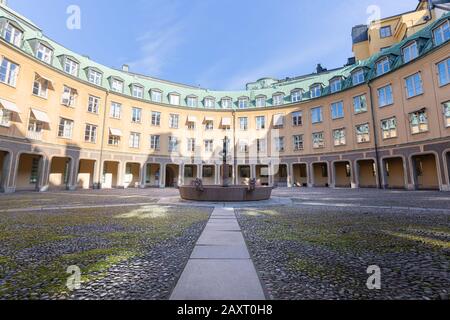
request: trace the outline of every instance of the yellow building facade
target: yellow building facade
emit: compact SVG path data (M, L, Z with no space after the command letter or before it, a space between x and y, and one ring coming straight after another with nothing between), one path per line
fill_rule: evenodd
M313 74L285 80L261 79L240 92L220 92L173 83L131 73L126 66L121 70L106 68L57 44L43 35L41 29L2 4L0 8L0 190L4 192L27 190L151 187L173 187L191 183L196 178L202 179L204 184L221 184L223 140L227 137L231 142L228 161L233 167L231 177L234 184L246 184L254 177L258 184L291 187L326 187L428 189L450 190L450 66L449 15L445 14L412 33L410 27L403 37L390 44L390 49L379 52L380 43L366 50L370 55L353 64L330 71L320 68Z

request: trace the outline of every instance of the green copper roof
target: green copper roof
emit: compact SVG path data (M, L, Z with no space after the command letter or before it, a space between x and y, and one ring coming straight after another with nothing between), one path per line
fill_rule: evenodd
M364 66L366 71L366 81L375 77L374 66L377 60L388 54L391 58L391 70L395 70L404 64L401 53L401 48L410 41L420 39L420 49L419 55L423 55L434 48L431 32L433 28L444 20L450 17L449 12L439 20L399 43L384 51L354 65L314 74L283 80L268 78L261 79L254 83L248 84L246 90L236 91L214 91L157 79L107 67L93 61L86 57L73 52L54 41L46 37L38 27L30 21L4 5L0 5L0 19L8 19L14 21L24 30L24 40L20 49L31 56L35 56L33 45L37 40L47 44L54 50L52 66L57 69L63 71L62 58L66 56L75 60L80 64L78 78L87 82L87 70L92 67L103 74L101 86L106 90L111 90L109 81L111 77L124 80L124 95L132 96L132 84L138 84L144 88L144 100L150 100L150 89L158 89L163 92L163 103L169 104L169 93L178 93L181 97L180 105L187 108L186 96L198 96L198 107L203 108L203 99L213 97L215 101L215 109L221 109L221 98L233 98L233 108L238 108L237 100L241 97L246 97L250 98L249 108L255 107L255 97L263 95L267 97L266 107L273 107L272 96L276 93L284 93L285 97L284 101L285 105L291 102L291 91L298 89L303 89L303 100L310 100L309 89L311 85L319 83L324 84L322 96L330 94L329 81L333 78L343 76L342 91L352 86L351 72Z

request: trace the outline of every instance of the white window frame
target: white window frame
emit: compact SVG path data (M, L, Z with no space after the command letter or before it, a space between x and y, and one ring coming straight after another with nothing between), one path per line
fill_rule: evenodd
M255 105L257 107L264 107L266 106L266 102L267 98L264 96L258 96L257 98L256 96Z
M53 50L45 45L41 43L38 43L38 46L36 50L36 58L46 63L50 64L52 60L53 54Z
M140 99L143 99L144 97L144 87L136 85L132 85L132 93L133 97Z
M418 49L418 45L417 41L414 41L407 46L406 46L402 49L403 59L404 63L407 63L417 58L419 54Z
M86 124L85 129L85 142L90 143L96 143L97 139L98 125Z
M310 92L311 98L317 98L322 96L322 86L319 84L310 87Z
M215 108L215 99L211 98L205 98L204 100L204 104L205 108L211 108L209 109Z
M131 122L134 123L141 123L142 121L142 109L137 107L132 107L132 117Z
M297 111L292 113L292 124L294 127L298 127L303 125L303 112L301 111Z
M390 84L377 89L378 101L378 105L380 108L388 106L393 104L394 102L394 100L392 86L391 84ZM390 92L390 96L391 100L388 100L389 95L386 93ZM384 98L384 103L381 99L382 95Z
M249 107L249 98L245 97L244 97L238 99L238 108L241 109L245 109Z
M0 126L6 127L10 127L11 117L11 112L8 110L1 108L0 109Z
M22 46L21 45L22 40L23 36L23 32L17 28L11 23L7 22L4 29L3 38L8 42L18 47ZM9 33L9 36L6 35Z
M342 146L346 145L346 135L345 128L339 128L341 129L337 129L333 130L333 136L334 146Z
M301 102L302 100L302 91L300 90L293 90L291 93L291 102L294 103Z
M160 140L161 136L159 135L150 135L150 149L155 151L159 151L160 149Z
M277 94L273 95L273 105L275 106L279 106L284 104L284 94L278 93L280 94Z
M119 119L121 118L122 104L114 102L111 103L110 113L110 117L115 119Z
M429 124L428 117L427 113L425 109L423 109L409 114L409 119L411 131L412 134L418 134L422 133L430 131L429 130ZM415 123L413 122L418 121Z
M435 45L440 45L447 41L450 37L450 24L449 20L447 20L433 30L433 37Z
M169 102L171 105L175 105L176 106L180 105L180 95L178 94L172 93L174 94L169 94Z
M448 101L443 103L442 104L443 110L443 114L445 122L445 127L448 128L450 127L450 101Z
M174 129L178 129L179 127L179 119L181 117L177 114L169 114L169 128Z
M168 152L178 152L179 148L179 142L177 137L173 136L169 136L168 148Z
M197 108L198 106L198 98L193 96L190 96L186 98L187 105L188 107Z
M109 146L113 146L116 147L120 145L121 138L120 136L116 136L111 134L109 134L108 139L108 144Z
M139 149L140 145L140 133L134 132L130 132L129 141L129 147L135 149Z
M76 106L77 96L77 90L68 86L64 85L63 90L63 92L61 100L61 104L62 104L68 107L74 107Z
M324 132L316 132L312 134L312 137L313 149L320 149L325 147Z
M18 76L20 70L20 66L19 65L4 57L2 57L2 61L0 65L0 80L1 82L13 87L16 87Z
M315 124L322 123L324 119L323 118L323 108L321 107L316 107L311 109L311 118L312 124ZM314 115L317 110L319 111L319 119L316 121L314 121Z
M100 86L102 82L102 73L99 72L95 70L91 69L89 69L88 74L88 80L89 82L94 84Z
M335 79L330 82L330 89L331 93L335 93L341 91L342 89L342 79L340 78L336 79Z
M95 96L89 95L88 102L88 106L87 111L90 113L98 114L99 113L100 105L100 98Z
M239 117L239 121L240 131L248 131L249 128L248 123L248 117Z
M59 122L58 133L58 137L61 138L68 139L72 139L73 132L74 126L74 121L69 119L63 118L61 117Z
M151 91L151 101L154 102L158 103L162 103L162 100L163 92L159 90L153 89Z
M370 127L369 123L364 123L366 124L361 124L356 126L356 132L357 142L358 144L371 142L370 141ZM365 129L363 130L360 129Z
M424 93L423 88L423 84L422 77L420 72L418 72L414 74L405 78L405 84L406 94L407 98L412 98L416 96L420 95Z
M37 73L35 76L35 79L33 83L33 95L46 99L48 98L48 93L49 87L50 85L49 80L38 77Z
M151 125L154 126L158 127L161 126L161 112L157 111L152 111L151 114Z
M390 25L388 26L384 26L380 28L380 38L382 39L390 37L392 37L392 29ZM389 30L389 32L388 33L384 33L385 30Z
M204 139L204 144L205 152L208 153L213 153L214 151L214 140L212 139L206 139L205 141Z
M439 82L439 86L444 86L450 83L450 58L447 58L447 59L438 63L437 66ZM442 70L442 65L443 67L444 70ZM443 74L441 73L444 72Z
M256 116L255 120L256 122L256 130L265 130L266 128L266 117L264 116Z
M196 148L196 139L194 138L188 138L187 141L187 152L195 152Z
M298 135L294 135L293 138L293 145L294 151L299 151L304 150L304 135L302 134Z
M223 109L231 109L233 105L233 102L231 98L223 98L221 101L221 105Z
M363 95L360 95L353 97L353 101L354 113L357 114L364 113L368 111L367 98L366 94L361 94ZM364 100L364 104L363 102Z
M331 112L332 118L333 120L345 118L344 102L342 101L336 101L338 102L333 102L331 105ZM342 111L341 113L338 111Z
M281 137L276 137L274 138L275 150L277 152L284 152L285 150L285 140L283 136L279 136Z
M365 73L363 69L360 69L352 73L352 83L354 86L357 85L361 84L365 82Z
M123 93L124 86L124 82L121 80L114 78L112 78L111 83L111 90L115 92L122 93Z
M390 59L387 57L384 58L379 60L378 60L376 64L376 75L379 76L380 76L387 73L391 71Z
M70 58L65 58L64 65L64 72L73 76L77 76L78 74L79 67L79 63Z

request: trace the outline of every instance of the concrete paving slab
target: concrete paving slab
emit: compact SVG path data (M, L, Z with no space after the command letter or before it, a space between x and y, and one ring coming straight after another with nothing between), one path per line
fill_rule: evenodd
M246 247L240 246L205 246L199 245L195 247L191 257L191 259L246 259L250 259L249 253Z
M200 237L196 245L213 245L217 246L224 245L235 245L246 246L242 233L238 231L225 231L209 230L205 230Z

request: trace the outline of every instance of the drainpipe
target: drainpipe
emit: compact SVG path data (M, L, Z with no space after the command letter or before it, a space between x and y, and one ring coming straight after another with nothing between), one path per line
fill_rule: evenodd
M237 157L236 138L236 111L234 110L232 111L233 123L233 158L234 156L233 163L233 167L234 185L237 185L238 178L237 175L238 171L237 170Z
M105 97L104 107L103 114L103 121L102 130L101 145L99 161L98 170L98 174L97 189L101 189L102 171L103 152L104 148L105 131L107 108L107 104L109 93L107 90Z
M369 93L371 108L371 115L373 124L374 140L375 155L376 159L377 178L378 184L381 189L383 189L381 175L380 165L380 161L378 147L378 139L376 122L374 108L373 97L373 93L370 79L367 84L369 89Z

